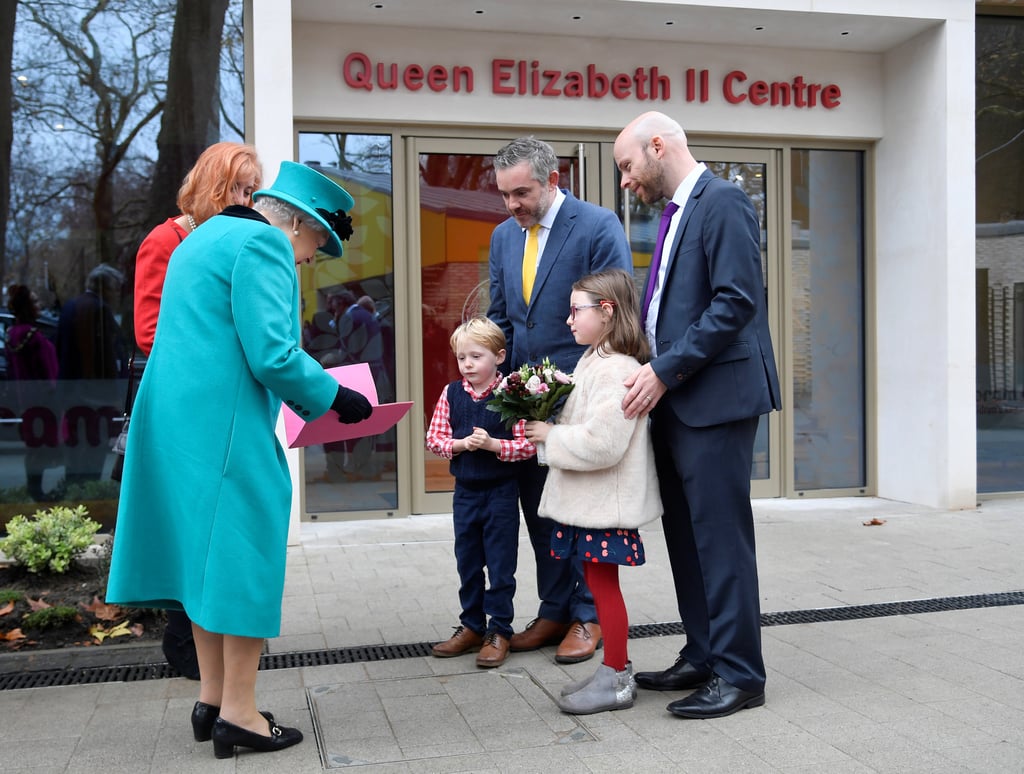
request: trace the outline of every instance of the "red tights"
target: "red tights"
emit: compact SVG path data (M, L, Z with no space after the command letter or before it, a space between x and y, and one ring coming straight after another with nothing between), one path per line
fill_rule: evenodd
M604 643L604 654L603 663L617 671L626 669L627 657L628 615L620 588L617 564L596 562L583 562L584 579L592 593Z

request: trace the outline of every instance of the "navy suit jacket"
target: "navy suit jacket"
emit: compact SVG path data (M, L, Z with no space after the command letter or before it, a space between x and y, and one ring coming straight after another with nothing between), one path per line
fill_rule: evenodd
M632 254L622 226L613 211L577 199L563 189L566 195L549 233L540 261L529 307L523 299L522 264L525 242L525 232L512 217L496 227L491 237L489 263L490 277L490 304L488 316L503 329L507 342L506 369L515 369L525 363L537 363L546 356L567 373L573 369L586 347L576 344L567 323L572 284L586 275L607 269L620 268L632 274Z
M692 427L704 427L754 417L781 407L779 384L767 320L765 290L761 271L760 230L754 208L746 194L738 187L706 170L700 177L682 212L672 247L656 322L657 355L650 364L669 390L665 398L681 422Z

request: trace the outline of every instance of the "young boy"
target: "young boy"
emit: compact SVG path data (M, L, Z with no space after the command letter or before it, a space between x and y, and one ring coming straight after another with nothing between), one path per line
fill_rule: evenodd
M500 328L487 318L477 317L461 324L449 339L463 378L446 386L436 405L426 437L426 447L435 454L450 459L450 470L455 479L453 509L456 559L460 582L461 623L451 638L432 647L436 657L451 657L480 650L476 660L477 667L491 668L503 664L508 654L512 628L518 545L519 513L517 490L518 462L533 457L537 450L524 436L525 421L520 420L508 431L497 413L487 410L486 405L501 378L497 368L506 358L506 340ZM490 582L486 588L485 569Z

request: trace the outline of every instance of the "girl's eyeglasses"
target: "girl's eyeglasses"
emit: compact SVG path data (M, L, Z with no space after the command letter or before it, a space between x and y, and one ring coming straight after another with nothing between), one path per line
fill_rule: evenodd
M592 308L596 308L606 304L613 306L615 306L615 302L601 298L597 303L578 305L570 305L569 321L574 321L578 311Z

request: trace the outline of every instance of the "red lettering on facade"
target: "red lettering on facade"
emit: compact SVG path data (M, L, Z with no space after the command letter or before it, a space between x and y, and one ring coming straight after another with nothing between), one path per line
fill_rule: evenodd
M788 106L791 101L791 89L788 83L777 82L772 84L771 89L771 105L776 106Z
M499 59L491 60L491 92L496 95L516 95L550 98L564 97L601 99L609 96L617 100L667 101L671 99L672 79L660 72L657 66L636 68L631 72L605 73L592 63L587 65L585 71L543 68L539 60ZM369 92L375 89L419 91L425 86L433 93L474 91L474 69L467 65L430 65L375 62L364 52L351 52L344 58L341 77L348 87ZM736 69L727 73L722 80L722 96L728 104L747 103L757 106L836 109L840 104L842 95L839 85L807 82L801 74L788 81L749 80L746 72ZM706 103L711 99L710 70L689 68L684 71L683 98L686 102Z
M542 96L560 96L562 92L560 88L556 85L561 77L561 72L557 70L545 70L544 74L546 82L541 93Z
M456 66L453 70L452 79L454 92L459 92L463 89L460 86L460 81L464 84L466 93L472 93L474 89L474 77L473 68L466 66Z
M631 78L627 75L619 73L612 80L612 96L618 99L624 99L630 96L632 83Z
M709 71L705 69L698 71L694 68L688 68L685 75L686 83L686 90L685 101L692 102L699 99L702 104L706 102L710 99L709 82Z
M575 70L565 74L565 85L562 90L563 95L567 97L579 98L584 95L585 83L583 74Z
M748 96L751 104L761 105L768 101L769 88L767 83L763 81L754 81L751 85L748 91Z
M457 92L464 90L471 93L474 88L472 67L458 65L451 70L444 65L436 64L427 68L414 62L401 69L397 63L374 62L366 54L359 52L352 52L345 57L342 67L343 82L350 88L371 91L376 87L385 90L397 90L400 85L411 91L421 90L425 82L431 91L438 92L450 90Z
M496 59L492 61L492 92L496 94L514 94L514 87L503 85L512 80L512 75L509 69L515 64L513 60L501 59Z
M741 83L746 80L746 75L743 71L735 70L727 74L723 82L723 95L727 102L731 104L737 104L741 103L747 99L747 95L741 92L737 94L733 89L734 82Z
M834 109L840 105L841 91L839 86L834 84L829 84L823 88L821 96L821 103L824 108L829 109Z
M419 65L413 64L406 67L403 73L403 82L406 88L412 91L416 91L422 88L424 75L423 69Z
M371 91L373 87L369 74L372 70L372 66L368 56L359 52L354 52L347 55L343 63L342 73L344 81L349 88L356 88Z
M588 64L587 68L588 80L588 95L593 98L602 98L608 93L609 87L609 82L607 76L597 70L596 66L592 64Z
M743 71L735 70L727 74L723 81L723 97L731 104L739 104L749 99L750 104L759 106L766 104L785 107L791 105L798 108L815 108L819 103L827 109L833 109L840 104L841 91L836 84L823 85L816 83L809 83L800 75L796 75L791 82L774 81L770 83L762 80L755 81L746 86L747 75Z
M427 86L433 91L438 92L443 91L447 87L448 75L447 69L440 65L432 65L427 72Z

